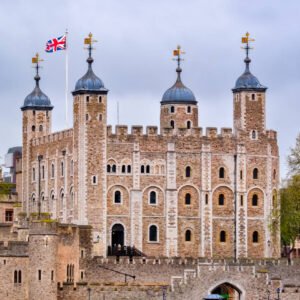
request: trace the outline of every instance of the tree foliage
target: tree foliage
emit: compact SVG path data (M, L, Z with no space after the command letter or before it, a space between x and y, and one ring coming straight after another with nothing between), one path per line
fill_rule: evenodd
M290 149L290 153L287 159L289 168L289 172L291 175L300 174L300 133L299 133L296 139L296 142L295 147Z
M287 187L281 190L281 211L280 215L281 219L281 237L283 245L288 246L292 246L292 250L296 240L300 233L300 175L294 175L288 182Z

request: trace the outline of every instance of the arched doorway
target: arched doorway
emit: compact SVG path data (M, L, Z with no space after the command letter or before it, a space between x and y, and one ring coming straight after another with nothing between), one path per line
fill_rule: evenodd
M116 224L112 227L112 231L111 242L112 247L115 247L119 245L124 246L124 229L123 225L120 224Z
M239 300L243 299L241 297L242 293L240 289L230 283L226 282L225 282L221 284L220 284L211 291L211 294L215 294L223 296L224 299L235 300Z

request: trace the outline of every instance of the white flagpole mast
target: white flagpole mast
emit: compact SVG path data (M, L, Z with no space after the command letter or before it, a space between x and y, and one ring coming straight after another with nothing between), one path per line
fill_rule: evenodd
M65 54L66 52L65 63L65 107L65 118L67 128L68 126L68 32L67 28L65 33L66 37L66 47Z

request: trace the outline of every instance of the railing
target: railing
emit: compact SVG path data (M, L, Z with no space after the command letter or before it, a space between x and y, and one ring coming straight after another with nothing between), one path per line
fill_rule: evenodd
M146 257L146 255L142 252L133 246L122 246L118 245L120 246L108 246L107 253L108 256L130 256L128 257L137 256L141 256Z

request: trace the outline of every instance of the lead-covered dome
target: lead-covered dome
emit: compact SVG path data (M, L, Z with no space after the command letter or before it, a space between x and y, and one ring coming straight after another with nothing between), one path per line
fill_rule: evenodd
M237 92L245 90L258 91L264 91L268 88L260 84L259 80L250 72L249 65L251 61L249 57L246 57L244 61L246 64L246 68L244 72L237 80L235 84L235 86L232 90L233 92Z
M53 108L50 101L49 97L42 92L39 86L39 83L40 77L37 70L37 74L34 78L36 82L36 85L33 91L25 98L23 106L22 105L21 110L33 109L38 110L52 110Z
M91 56L91 49L92 51L91 44L88 49L89 51L89 56L87 60L88 65L88 69L85 75L76 82L75 89L73 92L73 95L85 93L98 93L105 92L109 91L104 87L104 84L102 80L98 77L97 77L93 71L92 67L93 59Z
M171 103L175 104L177 103L192 104L196 104L197 102L193 92L182 83L180 74L182 70L179 66L176 70L177 74L177 79L174 85L166 91L163 95L162 99L161 104L166 104Z

